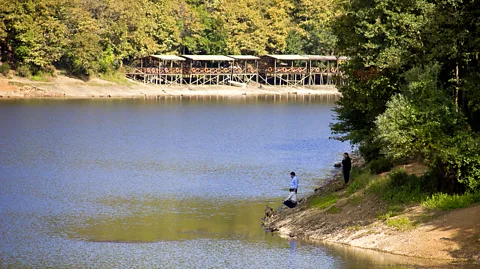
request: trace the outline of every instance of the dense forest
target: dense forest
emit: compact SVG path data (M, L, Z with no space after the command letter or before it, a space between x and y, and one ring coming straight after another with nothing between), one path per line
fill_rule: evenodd
M340 52L351 57L347 69L349 84L340 89L342 96L337 107L338 121L331 126L338 139L348 140L358 145L362 154L378 168L384 166L421 159L430 169L431 176L424 187L447 192L479 191L480 186L480 58L480 1L444 0L406 0L402 1L386 0L352 0L345 4L346 12L337 19L333 26L334 33L337 37L337 47Z
M23 73L52 72L55 68L65 70L71 75L83 77L115 70L139 57L154 54L250 54L257 55L287 53L327 54L333 52L336 40L332 33L331 22L339 14L336 2L327 0L240 0L236 1L222 0L90 0L0 0L0 43L3 61Z
M17 0L0 0L0 43L3 68L10 66L21 75L51 73L58 68L70 75L83 77L115 71L139 57L151 54L249 54L257 55L286 53L297 54L332 54L349 56L351 60L343 67L349 82L340 88L342 95L336 107L337 120L331 127L337 139L348 141L358 146L362 155L379 170L404 162L420 160L430 167L431 179L426 187L449 192L474 192L480 190L480 1L473 0L235 0Z

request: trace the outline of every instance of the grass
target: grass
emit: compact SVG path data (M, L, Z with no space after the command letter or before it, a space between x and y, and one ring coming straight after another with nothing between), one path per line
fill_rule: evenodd
M395 218L390 218L386 219L385 224L390 227L403 231L411 230L415 228L414 224L407 218L405 217L393 217Z
M36 81L47 82L49 81L47 77L42 74L38 74L40 75L35 75L30 78L31 80Z
M131 83L128 79L127 80L124 73L120 72L108 72L110 73L100 75L100 78L104 80L122 85L129 86L134 84L135 83Z
M422 202L428 195L427 188L423 187L426 185L426 178L408 174L402 169L398 169L391 172L388 176L380 177L376 180L371 182L367 187L368 191L373 193L383 198L388 204L393 205L416 203Z
M331 206L326 212L330 214L337 214L341 212L342 210L342 209L335 206Z
M362 203L363 197L359 195L351 195L349 199L349 203L354 205L358 205Z
M363 229L363 226L357 225L352 225L354 226L350 226L345 229L348 231L359 231Z
M334 193L332 193L325 196L317 196L312 199L309 200L309 206L312 207L322 209L324 209L336 203L338 199L338 195Z
M399 210L403 204L420 204L427 209L450 210L467 207L474 203L480 202L480 191L473 193L469 192L462 194L458 194L432 193L434 189L430 183L436 181L428 174L419 177L411 174L407 174L405 170L401 169L394 169L388 176L378 177L370 181L366 187L367 191L375 194L381 197L387 203L389 207L399 206ZM386 209L393 212L397 210L394 209Z
M434 194L426 199L426 200L422 202L422 206L429 209L450 210L467 207L476 202L480 202L480 190L475 193L470 193L468 192L464 194L460 195L456 194L450 195L443 193L438 193Z
M352 181L350 183L346 191L348 195L352 194L368 185L368 184L374 177L375 176L371 174L369 169L362 169L354 167L351 172L350 176Z

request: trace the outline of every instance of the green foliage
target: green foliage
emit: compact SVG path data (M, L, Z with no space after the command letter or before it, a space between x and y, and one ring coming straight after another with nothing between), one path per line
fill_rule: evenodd
M386 112L376 118L376 140L382 149L381 153L395 161L402 161L418 157L426 159L431 169L444 175L444 182L440 185L447 185L450 189L455 186L455 181L462 184L470 190L476 190L480 185L480 156L478 152L480 143L478 137L468 129L466 120L462 114L455 112L455 107L449 102L449 98L436 88L439 66L435 66L420 69L415 68L405 73L407 83L403 95L396 95L388 102Z
M329 214L337 214L341 212L342 210L342 209L335 206L333 206L329 208L326 212Z
M359 195L351 195L349 198L349 202L354 205L358 205L362 203L363 197Z
M390 171L393 167L393 166L392 162L388 159L383 157L379 157L381 158L375 159L373 160L368 163L368 168L373 172L379 174L381 173Z
M426 199L422 204L426 208L431 209L450 210L467 207L474 203L480 202L480 191L474 193L468 192L461 195L455 194L451 195L443 193L436 193Z
M432 191L428 184L429 180L428 176L417 177L417 176L408 174L402 169L392 171L387 177L380 177L368 185L368 190L380 196L390 205L405 204L420 202L424 200L428 194Z
M316 196L309 200L309 206L312 207L320 209L324 209L330 206L335 204L337 202L338 198L337 194L333 193L331 193L326 196Z
M124 72L116 71L112 71L104 74L101 74L99 77L104 80L116 83L117 84L129 86L133 84L127 80Z
M19 76L28 78L31 77L31 72L29 67L27 66L24 65L17 67L16 72L16 74Z
M332 19L339 15L336 1L288 0L273 0L269 1L247 0L232 1L222 0L215 1L169 0L98 0L27 0L25 1L5 1L0 7L0 44L3 59L12 59L13 66L27 66L33 74L40 70L47 73L54 67L66 70L67 74L86 79L90 76L113 71L139 57L154 54L275 54L294 51L298 53L313 54L332 52L336 38L332 35L331 26Z
M42 71L37 72L34 76L33 76L29 79L36 81L44 81L44 82L48 81L47 77L45 75Z
M371 181L374 176L369 172L371 171L367 169L363 169L356 167L354 167L351 172L349 184L346 190L347 194L352 194L356 192L356 191L365 187Z
M390 227L392 227L401 231L405 231L414 229L415 228L413 224L408 218L404 217L395 217L393 218L389 217L385 220L385 224Z
M7 76L11 68L9 64L7 63L2 63L4 64L0 65L0 73L5 76Z
M394 163L417 158L423 158L428 166L438 176L431 181L437 183L436 188L450 192L474 191L480 189L480 146L478 134L480 130L480 79L478 51L478 39L475 33L478 25L478 5L471 1L433 1L420 0L396 1L380 1L355 0L345 2L345 12L335 21L333 29L337 36L338 48L342 54L353 57L345 70L350 82L340 89L342 96L336 109L338 121L332 125L332 131L340 140L348 140L358 145L361 153L368 162L384 155Z

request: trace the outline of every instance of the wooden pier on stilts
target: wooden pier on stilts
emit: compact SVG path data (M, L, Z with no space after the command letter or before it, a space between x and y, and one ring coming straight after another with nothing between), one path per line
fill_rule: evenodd
M139 59L134 62L133 66L128 68L127 77L131 79L148 83L176 86L181 85L244 85L254 82L270 86L291 86L289 87L324 85L337 85L346 83L341 67L342 62L348 61L348 57L340 57L328 55L267 55L260 57L249 55L184 55L180 56L170 55L151 55Z

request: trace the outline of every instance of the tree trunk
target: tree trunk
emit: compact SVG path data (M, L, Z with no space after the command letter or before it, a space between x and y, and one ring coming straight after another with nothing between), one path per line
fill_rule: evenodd
M456 112L460 111L459 110L458 102L459 84L459 68L458 61L456 61L456 66L455 73L456 79L455 96L455 101Z

